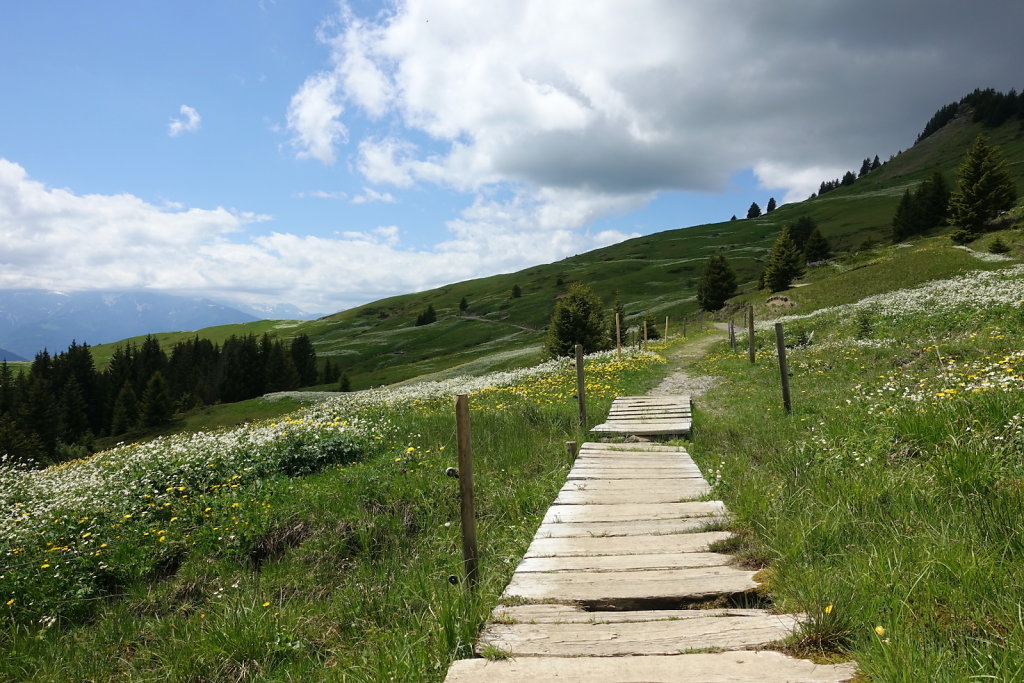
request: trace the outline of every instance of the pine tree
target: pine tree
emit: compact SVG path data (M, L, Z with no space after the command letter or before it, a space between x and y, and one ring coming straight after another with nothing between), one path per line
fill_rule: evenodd
M911 190L907 188L902 196L892 220L891 231L893 243L898 243L910 236L917 233L919 224L917 205Z
M469 305L466 297L462 297L459 303L459 308L460 314L464 315L467 311Z
M811 263L827 260L831 255L831 249L828 241L817 227L815 227L808 238L803 249L806 262Z
M520 298L522 295L522 290L518 284L514 284L511 290L511 298Z
M87 406L77 379L73 375L68 378L61 391L61 396L57 406L58 428L57 435L59 440L67 444L73 444L79 442L90 430L90 426L87 411Z
M882 165L878 156L876 154L872 162L870 170L873 171L878 169Z
M300 334L292 340L289 349L290 356L299 380L299 386L311 386L317 383L317 356L310 338L305 334ZM431 314L434 309L430 308Z
M749 208L747 214L746 218L749 219L756 218L762 216L760 206L754 201Z
M844 174L841 183L842 186L849 186L853 185L856 181L856 175L851 171L849 171Z
M772 196L769 200L764 213L769 213L773 211L777 208L777 204L775 198Z
M798 218L795 222L789 225L790 235L796 244L799 251L803 250L806 243L812 232L818 227L816 222L811 216L803 215Z
M715 311L722 308L726 300L735 295L737 288L736 277L724 254L712 254L708 260L696 290L696 299L699 306L705 311Z
M135 428L138 422L139 413L138 400L130 382L125 381L115 401L112 411L112 417L110 429L110 435L118 435L130 431Z
M967 153L958 173L958 189L951 195L950 206L952 218L968 236L976 236L984 231L985 225L1002 211L1012 207L1017 197L1016 188L1012 178L1006 170L999 148L990 146L985 136L979 135Z
M858 177L863 177L868 174L871 170L871 161L869 158L865 158L859 171Z
M10 415L0 415L0 454L4 454L10 459L30 466L43 463L47 459L41 442L34 433L24 431Z
M580 283L572 283L565 294L556 303L551 317L545 342L545 349L549 355L556 357L572 355L575 344L581 344L586 353L609 348L602 301L590 287Z
M348 373L342 372L339 378L338 383L338 391L343 392L351 392L351 383Z
M157 427L170 423L174 412L174 403L171 396L164 375L157 370L151 377L147 383L142 399L140 409L140 420L142 425L148 428Z
M777 292L789 288L794 280L803 274L804 257L792 238L788 227L782 230L772 247L765 270L765 283L771 292Z

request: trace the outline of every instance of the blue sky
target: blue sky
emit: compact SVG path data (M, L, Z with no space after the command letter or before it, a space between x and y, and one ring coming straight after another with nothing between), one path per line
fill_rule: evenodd
M886 157L909 145L933 111L977 87L1016 88L1023 48L1015 33L1024 15L1017 3L887 2L838 3L644 0L633 2L500 0L412 0L383 3L298 1L66 2L7 3L0 13L0 263L0 289L152 289L257 305L292 304L311 312L330 312L385 296L547 262L636 235L741 216L752 201L797 199L871 155Z

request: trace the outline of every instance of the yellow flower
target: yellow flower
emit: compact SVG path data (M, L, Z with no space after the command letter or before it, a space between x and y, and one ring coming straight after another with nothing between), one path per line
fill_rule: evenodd
M49 563L45 563L41 565L41 568L46 569L44 568L49 568L51 565Z
M264 602L262 606L264 607L268 607L272 604L268 601L266 602Z
M886 633L886 628L880 625L876 625L874 629L875 633L880 637L884 636Z
M833 605L831 604L827 606L826 606L824 610L825 615L826 614L830 614L831 613L833 609Z
M14 605L15 599L11 599L6 602L7 607L8 606Z

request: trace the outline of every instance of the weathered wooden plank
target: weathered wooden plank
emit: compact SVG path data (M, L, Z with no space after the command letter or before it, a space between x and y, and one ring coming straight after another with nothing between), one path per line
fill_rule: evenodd
M550 600L571 601L597 605L625 605L647 601L682 602L702 600L714 597L752 591L759 585L752 578L756 572L727 566L673 569L631 570L611 572L595 572L591 571L518 573L514 574L504 593L505 599Z
M526 552L525 557L580 556L708 552L710 544L730 539L734 534L721 531L682 534L643 536L592 538L579 537L534 539Z
M766 610L747 608L726 608L691 610L647 610L625 611L592 611L586 610L577 605L542 603L510 606L498 605L492 611L491 621L509 624L514 623L586 623L593 624L684 619L693 616L743 616L769 614ZM802 615L794 615L801 620Z
M790 636L800 623L795 616L764 613L737 616L705 615L698 609L676 620L634 621L614 624L604 623L489 624L483 632L477 646L478 652L490 645L515 656L593 656L664 655L711 648L720 649L750 649L764 646Z
M669 519L718 515L725 515L726 509L722 501L699 501L683 503L641 503L614 505L551 505L542 522L588 522Z
M570 490L560 492L553 503L563 505L585 504L589 505L606 504L641 503L667 503L686 502L694 500L710 493L711 489L703 480L693 479L685 481L693 482L690 486L671 489L651 490L643 491L631 489L609 490L611 489Z
M531 557L523 558L515 572L542 572L587 570L596 571L612 571L658 569L674 569L692 567L722 566L732 563L734 557L721 553L696 552L619 555L558 557Z
M528 681L542 681L606 683L676 683L683 681L706 683L724 682L733 683L777 683L798 681L802 683L845 683L854 676L856 669L850 664L818 665L806 660L799 660L775 651L729 651L718 653L613 657L529 657L501 660L473 659L457 661L452 666L446 679L446 683L464 683L484 681L488 683L506 683Z
M641 535L658 535L684 533L706 530L714 526L720 526L727 518L709 516L696 518L597 522L561 523L549 523L541 524L536 533L534 538L579 537L607 537Z

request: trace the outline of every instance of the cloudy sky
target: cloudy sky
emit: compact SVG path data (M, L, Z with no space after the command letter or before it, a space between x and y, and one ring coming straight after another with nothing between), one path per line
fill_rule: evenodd
M547 262L634 236L744 215L751 201L798 200L869 156L887 157L910 144L934 110L978 87L1022 88L1024 3L999 0L834 0L397 0L393 2L305 0L185 0L166 2L4 2L0 22L0 289L149 289L257 304L291 303L311 312L331 312L385 296Z

